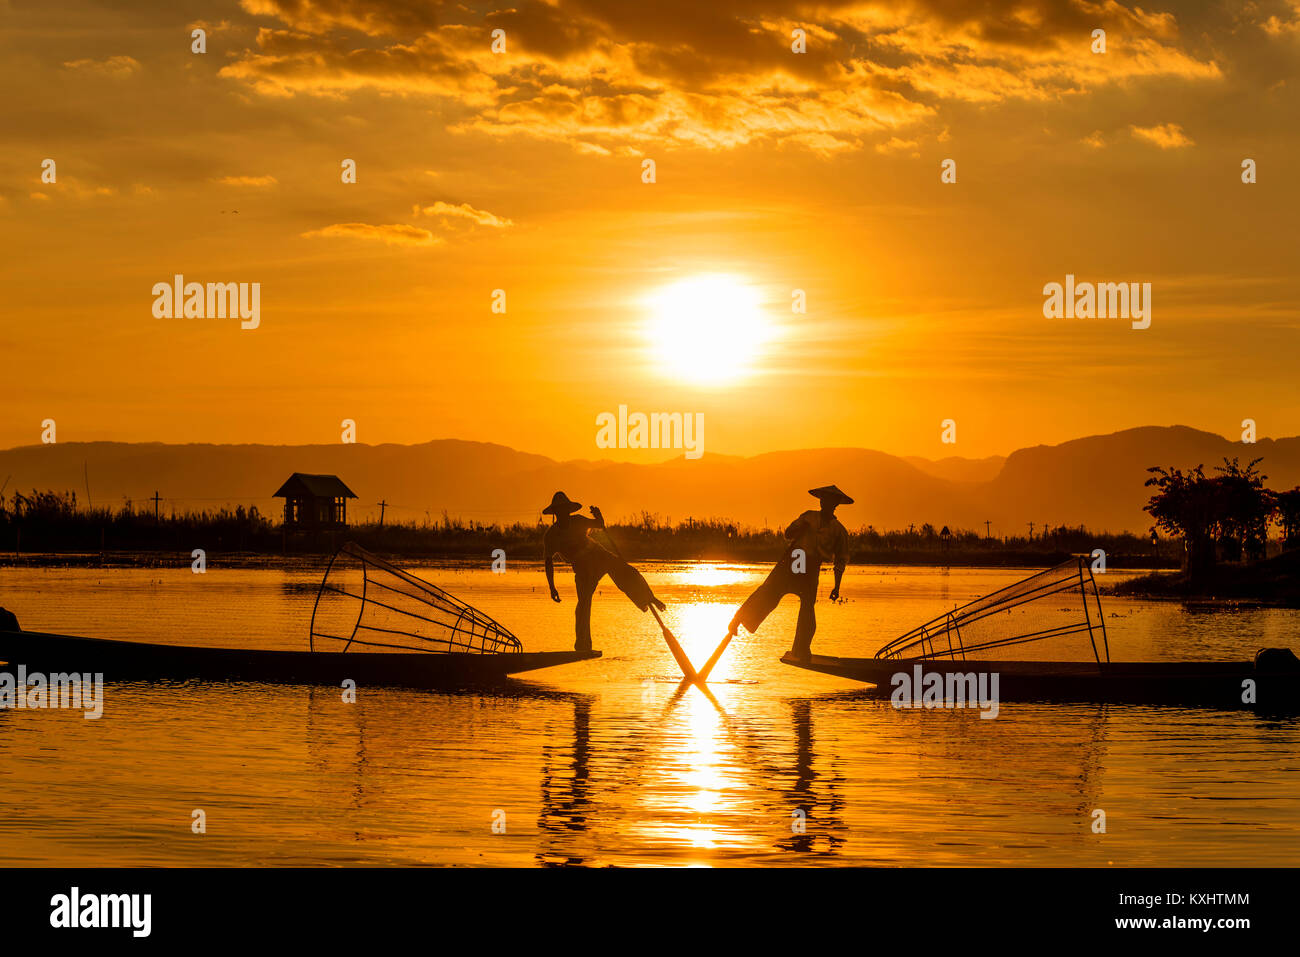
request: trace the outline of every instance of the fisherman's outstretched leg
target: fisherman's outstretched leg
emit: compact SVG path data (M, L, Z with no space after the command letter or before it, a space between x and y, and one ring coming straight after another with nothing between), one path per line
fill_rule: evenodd
M648 583L640 572L628 563L620 561L609 562L608 573L614 582L643 613L653 606L662 612L666 606L653 593Z
M756 633L760 625L778 605L788 590L784 582L774 575L771 575L749 596L734 615L729 626L729 634L735 635L742 624L750 634Z

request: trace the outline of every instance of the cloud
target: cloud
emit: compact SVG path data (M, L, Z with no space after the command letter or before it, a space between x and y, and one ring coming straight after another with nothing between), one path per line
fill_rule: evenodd
M882 143L878 143L875 147L876 152L884 154L907 151L916 151L919 147L919 142L916 140L905 140L898 137L891 137L889 140Z
M217 178L216 182L224 185L242 187L267 187L278 184L278 180L272 175L254 176L242 175L240 176L226 176Z
M1134 137L1151 143L1162 149L1189 147L1195 144L1184 132L1181 125L1170 123L1149 127L1130 126Z
M130 56L120 55L110 57L103 60L83 59L63 62L63 66L70 70L85 74L120 79L128 77L139 71L141 67L140 63Z
M388 245L403 246L431 246L445 242L442 238L434 236L429 230L403 224L374 225L354 222L334 224L318 229L305 232L300 235L305 238L347 238L381 242Z
M338 35L320 37L298 32L261 28L256 37L257 52L245 51L243 58L221 68L218 75L247 82L262 95L286 97L300 93L322 95L342 95L369 89L404 95L439 95L475 106L490 103L497 84L493 77L483 72L463 47L457 49L450 34L420 37L408 43L382 47L360 46Z
M406 0L291 0L240 0L240 6L249 13L258 16L277 17L300 31L318 33L337 28L352 29L372 36L421 32L438 28L440 9L448 5L438 0L430 0L424 3L411 3Z
M910 128L932 121L952 104L1051 101L1148 78L1223 79L1218 64L1183 49L1175 16L1105 0L1025 0L1013 5L987 0L914 0L889 4L863 0L813 5L796 18L780 0L703 4L686 0L641 5L600 0L520 0L504 10L487 11L448 2L412 4L403 0L240 0L245 11L278 20L283 28L258 30L255 49L243 51L219 73L269 96L348 96L360 90L445 100L449 128L456 132L555 140L584 152L607 155L656 147L727 149L748 144L794 145L825 154L874 146L888 152L916 139ZM1096 56L1090 49L1092 28L1109 30L1108 53ZM792 53L790 35L795 26L808 32L807 53ZM507 53L492 53L490 32L506 30Z
M42 190L29 193L31 198L48 201L54 199L91 200L117 196L117 189L106 186L95 186L71 175L60 174L56 183L43 184Z
M696 93L667 89L653 93L633 92L595 96L557 84L527 99L514 99L453 126L453 132L474 131L496 136L527 135L535 138L582 143L588 152L593 146L616 152L630 144L642 149L670 146L726 149L763 141L797 144L823 154L861 147L863 138L929 117L934 109L865 82L857 89L829 90L818 95L794 95L757 89L747 92Z
M441 201L437 201L431 205L422 207L418 205L413 207L413 216L437 217L447 224L449 220L463 220L476 225L497 228L509 227L514 225L512 221L483 210L476 209L467 203L455 205Z
M465 203L457 204L438 201L424 206L417 204L412 207L412 217L436 219L438 232L423 227L404 224L373 225L364 223L339 223L302 233L306 238L348 238L375 241L398 246L428 246L445 244L450 237L467 235L466 231L482 227L501 229L514 226L513 221Z
M224 20L214 23L210 21L200 19L189 24L187 28L191 32L196 29L202 29L209 35L214 35L230 31L232 26L230 21Z
M1090 147L1096 149L1104 148L1106 144L1103 134L1100 130L1096 130L1087 136L1082 138L1081 142Z
M1300 0L1290 0L1288 5L1290 14L1289 18L1284 19L1275 14L1271 15L1259 25L1269 35L1273 37L1280 37L1290 34L1300 34Z

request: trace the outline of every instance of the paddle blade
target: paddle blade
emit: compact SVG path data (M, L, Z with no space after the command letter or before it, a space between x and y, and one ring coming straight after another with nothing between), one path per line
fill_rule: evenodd
M665 641L685 678L693 681L697 679L697 673L677 640L670 630L663 628L663 634Z
M678 666L687 680L694 681L698 678L695 670L678 641L669 628L664 623L657 610L651 605L651 611L661 628L664 639Z
M709 675L718 662L728 646L733 636L734 635L728 634L723 639L698 673L699 680L703 682L707 681Z

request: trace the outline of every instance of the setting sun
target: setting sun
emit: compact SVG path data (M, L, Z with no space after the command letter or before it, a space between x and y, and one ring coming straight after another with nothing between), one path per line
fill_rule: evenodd
M729 382L747 373L772 331L762 311L762 301L758 290L737 277L726 275L702 275L672 284L652 295L647 302L651 317L646 330L662 371L674 378L702 384Z

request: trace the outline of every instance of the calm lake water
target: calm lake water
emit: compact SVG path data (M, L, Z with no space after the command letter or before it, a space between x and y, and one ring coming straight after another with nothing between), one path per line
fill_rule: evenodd
M858 685L779 664L792 636L797 604L788 597L758 636L733 642L705 693L693 688L677 694L676 668L654 625L606 582L596 600L593 629L604 659L533 673L492 694L363 689L351 705L333 688L243 684L112 684L100 721L67 711L0 710L0 865L253 865L436 864L467 865L1294 865L1300 856L1300 721L1252 714L1164 707L1003 703L997 720L981 720L977 710L896 710ZM0 600L30 629L102 637L249 647L305 648L318 572L210 568L203 577L187 570L0 569ZM863 656L922 621L1027 574L1016 570L861 567L846 573L842 605L819 604L816 652ZM1264 645L1300 646L1300 613L1283 610L1189 611L1176 605L1103 598L1113 659L1247 657ZM504 622L534 651L572 647L573 576L560 575L564 605L550 603L540 567L516 565L500 576L481 568L425 567L417 572ZM713 650L736 606L767 572L759 566L666 564L644 566L675 630L697 665ZM1091 833L1093 809L1106 811L1107 833ZM191 833L193 810L206 812L207 833ZM806 834L792 833L792 814L807 813Z

